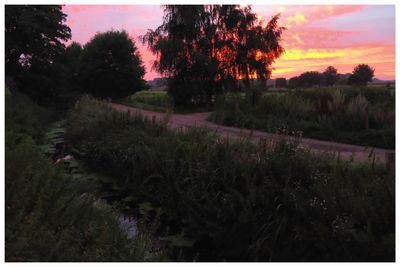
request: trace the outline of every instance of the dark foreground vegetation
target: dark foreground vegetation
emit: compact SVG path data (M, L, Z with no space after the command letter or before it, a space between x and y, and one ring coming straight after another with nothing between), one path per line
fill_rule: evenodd
M216 100L215 110L210 119L216 122L226 125L257 129L272 132L286 131L287 133L301 131L305 137L376 147L395 149L395 96L394 89L358 87L343 87L318 88L271 93L256 87L246 90L245 96L239 93L229 93L221 96Z
M50 158L46 157L41 149L46 145L46 132L53 121L60 118L53 111L39 107L28 97L21 94L8 95L6 97L6 135L5 154L6 158L5 183L6 193L5 198L6 204L5 211L5 255L6 261L128 261L165 260L162 252L150 253L151 241L147 232L143 231L133 239L128 238L126 230L121 226L115 209L97 199L96 194L96 176L86 173L77 176L67 173L60 165L54 165Z
M201 129L173 132L166 129L165 125L153 123L138 115L122 114L97 101L84 96L76 105L67 120L67 141L85 161L108 177L102 180L103 189L109 193L109 200L122 203L127 212L152 220L165 247L169 248L171 260L228 261L394 261L394 191L392 183L383 167L372 162L362 164L349 162L326 155L314 155L298 146L295 137L290 144L281 143L275 144L263 143L257 148L244 140L228 141L217 138L211 133Z
M80 96L86 93L102 98L122 98L146 88L143 79L144 69L135 44L123 30L96 34L86 45L74 43L65 48L64 42L72 37L61 6L7 5L5 9L6 124L5 160L5 256L7 261L316 261L394 261L395 243L394 181L383 166L374 162L355 163L328 155L315 155L299 146L297 136L290 142L273 144L262 142L256 146L246 140L224 140L203 129L193 129L173 132L138 115L122 114L93 98ZM278 24L279 16L274 16L263 28L249 7L209 5L205 6L166 6L163 24L143 37L143 41L159 56L155 63L156 70L168 78L168 96L161 93L133 96L132 101L169 110L172 105L209 107L220 93L240 90L238 78L247 87L252 77L258 77L264 82L271 76L271 64L285 51L281 45L281 34L286 29ZM275 130L284 126L323 138L340 138L366 144L394 147L394 94L386 90L379 91L307 91L261 97L260 90L249 90L245 97L239 94L226 94L218 100L214 119L232 125ZM121 215L135 218L139 228L133 237L120 221ZM354 71L355 85L368 82ZM328 70L325 81L336 75L333 69Z

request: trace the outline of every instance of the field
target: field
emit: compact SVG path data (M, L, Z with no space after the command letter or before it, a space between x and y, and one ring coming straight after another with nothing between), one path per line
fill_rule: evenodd
M154 90L146 90L140 91L128 97L121 99L115 101L115 102L129 106L142 109L151 111L164 112L172 112L180 114L184 114L196 112L208 112L212 111L212 107L192 106L174 106L173 101L169 95L168 97L167 91L163 90L159 90L157 88Z
M168 96L166 91L162 90L158 91L159 90L145 90L137 92L133 95L123 99L116 102L130 106L144 109L153 111L166 112L173 110L173 106L172 99Z

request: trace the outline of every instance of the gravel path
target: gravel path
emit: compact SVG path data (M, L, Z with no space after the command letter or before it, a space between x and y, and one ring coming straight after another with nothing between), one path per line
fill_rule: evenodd
M259 141L260 139L271 140L286 140L291 137L254 130L243 129L234 127L222 126L206 120L211 113L209 112L201 112L203 113L179 114L172 114L169 120L168 126L173 129L184 127L202 126L215 131L219 134L228 137L234 137L234 138L247 136L255 141ZM353 156L356 161L367 161L372 154L374 154L376 161L385 162L387 154L395 154L394 150L381 149L348 144L339 143L306 138L301 138L301 145L303 146L317 152L331 152L340 154L341 157L348 158ZM114 103L110 103L112 107L122 112L128 112L135 113L139 112L151 119L155 119L157 121L163 121L166 115L165 113L149 111Z

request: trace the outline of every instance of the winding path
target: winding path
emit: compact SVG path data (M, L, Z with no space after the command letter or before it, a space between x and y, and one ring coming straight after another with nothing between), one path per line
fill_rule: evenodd
M223 136L237 138L246 136L255 141L259 141L261 139L278 141L276 140L287 140L292 137L274 134L261 131L237 128L236 127L222 126L206 120L211 113L209 112L201 112L203 113L180 114L172 114L168 122L168 126L173 129L184 127L191 127L198 126L210 129ZM340 157L347 158L353 157L357 161L367 161L371 155L375 155L375 161L385 162L387 157L394 157L395 150L391 150L339 143L306 138L302 138L300 144L304 147L317 152L330 152L339 154ZM163 120L167 117L165 113L149 111L131 107L115 103L111 103L111 106L115 109L122 112L141 113L147 117L159 121Z

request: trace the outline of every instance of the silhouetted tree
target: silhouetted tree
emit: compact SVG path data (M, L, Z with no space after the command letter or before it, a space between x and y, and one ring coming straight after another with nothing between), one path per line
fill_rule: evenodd
M289 89L290 88L294 89L300 87L299 77L297 76L293 76L295 77L290 78L288 82Z
M368 82L372 81L372 79L374 76L374 72L375 70L368 65L366 64L358 64L354 69L351 76L349 78L349 84L360 85L365 86L367 83Z
M169 94L173 97L175 104L179 105L192 103L199 104L206 104L211 102L214 95L220 93L225 88L234 86L236 79L242 79L248 86L250 78L269 79L271 72L271 64L285 51L281 45L281 35L284 29L278 26L279 15L274 16L264 27L257 19L256 14L252 12L250 7L241 8L236 5L167 5L165 9L163 24L156 29L148 31L143 40L157 56L154 66L157 71L169 78Z
M324 84L328 86L330 86L336 83L339 79L339 75L337 71L337 69L332 66L328 66L323 73L324 80Z
M83 50L82 45L76 42L73 42L66 48L64 58L65 64L68 69L69 75L71 78L75 78L76 74L77 76L77 72L78 64Z
M48 64L52 62L56 56L62 53L65 47L62 41L68 40L71 36L69 27L65 25L66 15L61 10L61 6L49 5L5 5L5 34L6 38L5 47L5 60L7 73L16 71L23 65L28 67L34 64Z
M69 27L65 24L66 16L62 11L60 5L5 5L5 63L6 75L14 77L19 89L34 98L37 102L44 103L50 103L58 94L58 89L60 85L57 79L58 75L58 69L54 67L54 63L60 55L64 52L65 46L62 42L68 40L71 36Z
M276 87L280 87L280 88L288 86L287 85L287 83L286 78L277 78L276 81Z
M108 31L108 32L96 34L84 47L79 63L78 70L78 77L80 86L83 91L102 98L110 97L115 98L125 97L145 88L145 82L143 78L145 71L143 64L134 42L125 31Z
M309 72L305 72L300 75L298 81L300 87L311 87L316 85L320 86L323 85L323 76L320 72L314 71L307 71Z
M341 74L337 75L339 76L337 83L339 85L347 85L348 83L349 77L352 75L349 73L345 73L347 74Z

